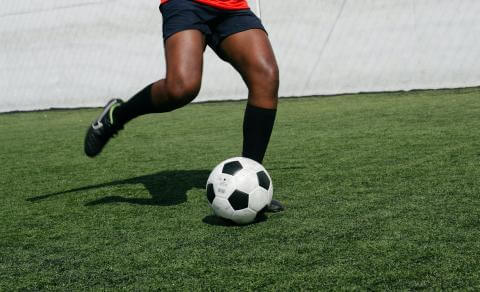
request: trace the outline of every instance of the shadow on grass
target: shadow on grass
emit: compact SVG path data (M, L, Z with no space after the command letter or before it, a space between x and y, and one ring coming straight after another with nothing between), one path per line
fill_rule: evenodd
M221 218L217 216L213 215L209 215L203 218L202 222L203 222L210 225L216 226L235 227L242 226L246 226L266 221L267 219L267 215L266 217L265 212L262 212L257 215L256 220L251 223L244 225L239 225L230 220Z
M143 184L150 194L152 198L130 198L122 196L108 196L86 203L85 206L90 206L113 203L126 203L142 205L156 205L167 206L180 204L187 201L187 192L194 188L204 188L210 171L206 170L177 170L173 171L165 171L133 178L82 187L60 192L51 193L34 197L28 198L27 201L33 202L57 196L107 187L132 184Z

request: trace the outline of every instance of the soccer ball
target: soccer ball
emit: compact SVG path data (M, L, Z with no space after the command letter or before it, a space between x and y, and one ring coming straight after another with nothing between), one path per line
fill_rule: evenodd
M234 157L226 160L217 165L210 174L206 186L208 202L217 216L227 219L229 219L238 224L247 224L253 222L258 214L271 202L273 193L273 187L271 179L268 173L262 165L255 161L244 157Z

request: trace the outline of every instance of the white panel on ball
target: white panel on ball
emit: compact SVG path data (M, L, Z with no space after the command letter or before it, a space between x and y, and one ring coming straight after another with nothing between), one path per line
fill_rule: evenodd
M222 198L216 197L213 202L212 207L216 215L227 219L231 219L234 212L234 211L227 200Z
M229 175L219 173L217 177L213 180L215 193L217 196L226 199L228 199L229 195L236 189L236 185L235 178Z
M249 168L248 169L253 171L256 172L260 171L265 170L263 166L254 160L248 158L244 158L244 160L242 160L242 164L245 164L245 168Z
M248 194L249 193L253 191L258 185L256 172L254 172L249 169L242 169L240 172L235 175L234 180L235 178L236 189L243 192Z
M244 209L237 211L234 212L231 218L232 220L233 221L238 224L247 224L253 222L255 219L257 214L258 213L248 208L247 208L245 209Z
M249 208L257 212L259 212L271 202L271 196L267 194L266 196L267 191L260 187L259 187L249 194Z

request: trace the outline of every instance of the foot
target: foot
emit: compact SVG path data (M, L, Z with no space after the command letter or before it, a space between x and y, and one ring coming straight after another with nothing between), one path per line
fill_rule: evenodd
M277 200L272 199L271 203L266 207L266 212L271 212L273 213L280 212L285 210L285 208L283 204Z
M108 102L100 116L92 123L88 129L85 139L84 144L84 150L86 155L90 157L94 157L100 153L106 144L119 130L123 129L123 125L115 125L112 113L115 108L123 103L123 101L119 99L113 99Z

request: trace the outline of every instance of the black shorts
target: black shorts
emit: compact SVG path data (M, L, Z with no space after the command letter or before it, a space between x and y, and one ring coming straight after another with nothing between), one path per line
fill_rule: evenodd
M207 43L221 58L222 56L219 47L221 42L227 37L233 34L250 29L261 29L266 31L260 20L250 9L238 10L223 10L201 4L191 0L170 0L159 7L163 17L163 35L164 41L174 34L178 32L190 29L195 29L199 30L205 35Z

